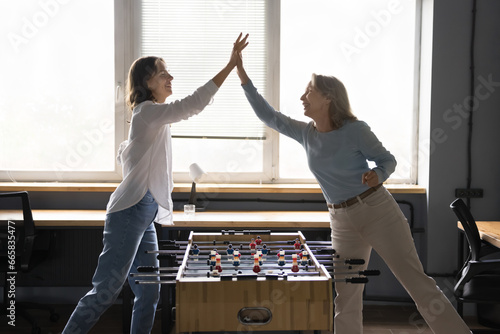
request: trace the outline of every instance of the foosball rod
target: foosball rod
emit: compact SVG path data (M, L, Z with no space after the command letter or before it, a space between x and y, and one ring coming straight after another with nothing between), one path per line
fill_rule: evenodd
M292 265L279 266L280 265L261 265L260 267L262 271L269 270L290 270L292 269ZM230 265L226 266L220 266L223 268L227 268L235 270L251 270L255 267L252 265L246 265L235 266ZM199 271L204 270L208 270L206 269L208 268L204 267L195 268L187 266L186 270L197 270ZM306 267L307 266L299 266L297 267L301 270L306 270ZM309 268L314 271L318 271L317 268L310 266L312 267L307 267L309 270Z
M270 275L277 275L278 277L287 275L285 276L289 277L292 276L321 276L319 272L282 272L284 273L280 273L268 274ZM209 277L216 278L221 276L230 277L238 279L238 275L232 274L228 275L214 274L210 272L206 272L206 276ZM185 273L181 276L184 277L200 277L202 276L196 273ZM258 278L261 277L265 277L269 275L267 274L261 275L256 274L258 275L254 275Z
M350 259L343 261L325 261L321 260L317 262L326 266L336 267L335 266L343 268L347 266L360 265L364 265L364 260L359 262L359 259ZM201 259L197 262L196 259L191 259L187 261L187 266L201 266L213 264L214 263L210 260ZM234 265L232 260L225 259L220 261L222 265ZM247 259L243 259L238 262L241 264L253 264L254 260ZM308 265L309 266L314 266L314 261L308 261L307 264L302 264L302 261L299 260L298 263L302 266ZM269 265L277 262L273 260L265 260L261 263ZM293 261L289 260L285 263L291 264ZM181 263L180 261L177 263Z
M364 284L368 283L368 278L364 277L350 277L352 278L338 279L332 279L332 282L342 282L354 284ZM161 280L157 281L143 280L136 280L135 283L138 284L176 284L175 280L170 281L165 281ZM266 276L261 276L264 277Z
M177 272L180 267L137 267L138 272L158 272L156 271L165 272ZM352 266L348 265L340 265L342 266L336 265L337 266L331 265L333 266L324 266L327 271L333 274L335 270L341 269L348 270L352 269ZM187 268L191 270L204 270L207 265L201 262L196 263L188 262ZM232 263L223 263L225 267L229 268L234 267ZM269 265L269 262L264 262L262 266L266 266ZM311 265L312 269L316 267ZM304 267L304 265L300 265L300 267ZM188 265L191 263L191 266ZM199 266L196 266L197 263Z
M179 269L179 267L164 267L146 266L139 266L141 267L137 267L137 271L140 272L155 272L159 271L164 272L177 272Z
M221 241L200 241L192 242L193 246L195 244L201 247L207 248L214 247L226 247L230 244L236 247L237 246L244 245L249 246L250 240L242 242L241 240L233 240L235 241L227 240ZM291 246L295 245L295 240L290 240L286 241L262 241L261 245L266 244L270 244L274 246L276 245ZM189 242L180 242L173 244L169 244L169 246L176 246L186 248L189 244Z
M203 245L222 245L226 246L230 244L237 245L243 244L247 244L250 242L250 238L247 240L232 240L228 239L224 240L200 241L192 241L192 244ZM291 240L262 240L262 244L275 244L293 245L297 242L295 239ZM166 245L177 245L181 246L188 245L191 241L177 241L170 243L163 242L159 241L159 244ZM321 245L331 245L331 242L312 242L312 244ZM309 242L304 243L309 245Z
M136 276L143 273L157 273L176 272L180 269L177 267L156 267L150 266L152 267L138 267L138 273L131 273L130 276ZM261 266L263 270L274 269L291 269L292 265L279 266L277 265L269 266L265 264ZM253 266L233 266L231 263L223 267L225 268L229 268L229 270L233 269L234 270L238 270L253 269ZM188 267L187 266L186 270L207 270L206 265L203 265L198 268ZM308 266L299 265L299 269L306 270ZM315 267L311 266L310 269L316 269ZM307 271L310 272L315 272L313 271Z
M186 249L189 244L189 241L172 241L159 241L159 244L163 246L163 247L176 246L180 249ZM331 241L307 241L306 243L312 251L313 250L319 248L331 248ZM213 241L207 241L193 242L193 244L203 245L222 245L226 246L230 244L237 245L245 244L240 241L234 242L234 243L229 240L227 241L217 242L214 244ZM263 244L276 244L283 243L283 241L263 241ZM286 242L287 245L294 245L291 240Z
M325 260L324 258L317 259L319 263L339 263L355 265L360 265L365 264L365 260L363 259L347 259L333 260L331 257ZM208 260L205 256L199 256L197 257L193 255L189 255L188 260L194 260L198 259L200 262ZM253 262L253 259L240 259L240 261L249 261ZM175 259L178 260L183 260L184 256L180 257L180 256ZM290 261L291 261L291 256L292 255L284 257ZM268 256L265 261L274 261ZM223 259L223 261L228 261L227 259ZM225 256L229 256L227 255L222 255ZM297 260L300 261L300 259Z
M153 273L130 273L130 277L160 277L167 278L167 277L174 278L174 280L177 276L177 274L171 274Z
M291 276L319 276L322 274L318 271L305 271L293 272L289 271L286 272L282 271L281 273L273 274L280 276L286 275ZM142 277L165 278L176 278L176 274L140 273L131 273L129 277ZM211 277L219 277L223 275L219 274L214 274L210 271L203 270L203 273L184 272L181 277L202 277L206 276ZM238 274L227 274L225 275L238 278ZM264 277L271 274L263 274L261 275L254 275L257 277ZM224 270L226 273L232 270ZM250 270L253 268L246 268L246 270ZM244 270L244 268L238 268ZM239 275L242 275L241 272Z
M334 264L330 262L331 263L319 263L322 264L327 270L331 271L330 270L341 268L348 270L352 269L353 266L358 264L351 265L347 264L344 264L340 263ZM182 265L182 261L177 261L177 264ZM202 263L204 262L199 262ZM189 261L188 263L190 263Z
M296 249L292 246L290 247L277 247L271 248L269 247L266 249L276 255L280 250L282 250L288 253L297 252L301 252L305 250L304 248ZM226 254L227 248L218 248L198 246L199 254L210 254L210 252L214 250L221 254ZM247 254L254 253L258 251L261 251L265 248L261 247L257 247L253 249L246 247L241 248L239 247L233 247L232 249L238 251L243 254Z
M188 258L188 262L194 262L192 263L198 262L203 263L212 259L208 256L204 256L206 255L200 256L190 255ZM278 260L279 258L273 255L271 256L263 256L260 261L267 262L273 262ZM221 261L226 262L232 262L234 257L233 255L221 255ZM240 261L254 262L254 256L250 257L249 255L243 255L242 258L240 256ZM293 257L290 255L285 257L286 262L292 262ZM302 260L299 256L296 261L301 262ZM178 258L175 260L180 260L184 258ZM312 261L312 259L308 259L307 261Z
M317 258L339 258L339 255L325 254L315 254L313 251L312 254ZM256 254L256 251L262 251L262 249L250 250L238 250L241 255L249 255ZM280 249L288 256L292 256L293 254L297 254L297 252L301 252L304 250L300 250L290 249L291 250L284 249ZM182 256L180 252L170 251L153 251L150 253L163 254L173 254ZM210 251L201 251L198 253L198 257L208 256L212 255ZM268 249L267 256L276 256L280 250L272 250ZM227 250L217 250L218 254L224 256L230 256L233 254L227 254ZM193 253L189 255L194 255Z
M186 248L182 249L171 249L165 250L166 249L155 250L151 250L145 252L151 254L185 254ZM311 252L317 256L326 256L331 255L336 253L335 249L329 248L321 248L319 249L311 249ZM282 250L289 251L301 251L304 249L298 249L287 247ZM239 252L249 252L253 251L244 247L243 249L238 248ZM213 250L213 247L205 247L201 246L199 249ZM201 252L201 254L209 254L209 252ZM273 248L272 252L277 251L277 248ZM261 247L254 249L256 250L260 250L263 248ZM219 251L225 251L225 248Z
M205 252L201 252L196 255L192 254L188 255L188 259L202 259L200 260L209 259L213 255ZM254 252L246 251L241 252L240 250L240 256L244 257L251 256L253 260L254 255L258 253ZM320 255L319 258L316 254L315 259L337 259L339 258L334 256L328 255L324 255L326 256ZM272 252L271 254L267 253L268 254L262 254L263 257L270 259L276 257L277 259L278 252ZM232 258L235 254L220 253L215 254L219 255L224 258ZM292 252L287 252L289 253L284 255L287 259L291 259L293 255L298 253ZM177 260L183 259L185 256L178 254L168 254L168 256L175 255ZM307 257L311 257L308 254ZM300 255L298 258L301 259ZM164 255L163 253L159 255Z
M287 247L283 247L267 248L270 253L277 254L281 249L287 253L301 252L306 250L302 248L300 249L296 249L292 246ZM218 248L210 247L198 246L199 254L202 255L206 255L210 254L210 252L214 250L221 253L226 253L228 248ZM147 251L148 254L184 254L187 249L180 249L176 250L157 250ZM242 254L249 254L254 253L258 251L262 251L263 249L262 247L258 247L254 249L251 249L247 247L239 248L241 247L233 247L233 250L238 250ZM320 254L323 255L331 255L329 254ZM312 250L311 253L316 254Z

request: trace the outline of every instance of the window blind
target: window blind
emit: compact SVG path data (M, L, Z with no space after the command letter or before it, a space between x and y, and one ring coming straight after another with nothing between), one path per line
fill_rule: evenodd
M168 98L166 102L177 100L193 93L195 89L209 80L228 63L233 43L240 32L249 33L250 45L242 52L246 69L255 85L264 96L266 89L267 58L266 31L266 0L243 0L239 1L217 0L143 0L141 6L141 56L153 55L162 57L166 62L168 71L173 75L173 95ZM213 102L200 114L189 119L172 125L172 133L173 137L190 138L237 138L264 139L264 126L254 113L245 97L235 69L216 95Z

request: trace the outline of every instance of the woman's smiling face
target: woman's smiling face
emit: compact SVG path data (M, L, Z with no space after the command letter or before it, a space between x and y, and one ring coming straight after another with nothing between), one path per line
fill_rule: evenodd
M304 115L305 115L313 119L315 119L318 113L328 112L329 100L320 93L317 89L312 86L311 81L306 88L305 92L300 98L304 107Z
M164 103L168 96L172 95L172 83L173 77L169 74L163 61L159 61L157 64L156 72L147 82L148 87L151 91L154 97L156 102L160 103Z

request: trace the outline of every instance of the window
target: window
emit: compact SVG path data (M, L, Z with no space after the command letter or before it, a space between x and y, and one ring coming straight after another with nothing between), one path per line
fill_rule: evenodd
M173 85L173 94L166 102L181 99L212 78L229 60L232 44L240 32L251 34L251 46L244 55L245 61L252 69L253 79L261 91L266 92L268 83L269 33L269 1L261 0L226 1L206 1L202 0L176 1L143 0L140 12L140 56L149 55L161 56L166 62L169 72L174 76ZM248 181L263 178L264 162L264 144L267 136L265 127L257 118L246 100L234 70L214 98L213 104L207 106L203 112L187 120L172 125L173 147L173 168L176 173L176 180L188 178L189 165L196 162L218 182L226 182L235 175Z
M174 79L174 94L167 101L183 98L212 78L228 61L233 41L240 32L250 34L250 46L243 52L247 70L257 88L276 109L295 118L309 121L303 114L300 98L313 73L334 75L343 81L348 91L354 113L369 124L377 136L396 157L398 166L391 179L394 183L416 181L417 104L420 0L367 0L353 1L331 0L210 0L91 0L85 1L29 0L0 4L0 25L3 37L0 42L4 58L0 66L6 80L0 81L0 180L27 181L119 181L122 168L115 163L116 148L127 136L128 127L123 88L129 67L136 58L145 55L163 56ZM189 182L188 166L196 161L209 174L208 180L218 183L254 182L313 182L302 148L296 143L265 127L255 116L246 100L237 75L233 71L212 102L201 114L172 126L175 182Z
M378 0L360 1L320 0L314 1L289 0L281 2L281 55L280 106L282 112L294 118L309 121L303 114L300 98L313 73L335 76L343 82L347 89L354 114L361 120L366 121L387 149L394 154L398 162L397 169L391 177L393 182L414 182L416 178L416 165L414 157L416 134L416 107L417 73L417 3L413 0ZM299 144L285 136L279 136L279 176L284 180L302 179L307 180L313 177L308 168L305 154Z
M414 182L416 178L415 159L412 153L416 151L416 114L418 23L417 0L344 1L340 0L234 1L175 1L143 0L142 5L141 54L157 54L164 57L174 77L174 95L171 100L184 97L219 70L227 60L228 42L241 31L250 33L250 46L243 52L246 67L255 85L275 108L297 119L310 120L304 117L300 98L313 72L337 76L347 87L353 109L358 118L367 122L382 142L397 158L398 166L390 181L397 182ZM187 174L189 164L196 162L219 182L257 181L270 182L310 182L314 180L307 166L305 154L299 144L288 138L269 131L263 132L248 105L234 72L215 97L215 102L198 116L172 126L174 137L174 169L177 180L189 181Z
M123 136L123 132L115 131L117 119L115 115L115 68L114 5L112 1L91 0L87 1L32 1L3 2L0 6L0 22L2 59L0 70L4 79L0 81L0 178L4 180L52 180L119 179L115 164L115 135Z

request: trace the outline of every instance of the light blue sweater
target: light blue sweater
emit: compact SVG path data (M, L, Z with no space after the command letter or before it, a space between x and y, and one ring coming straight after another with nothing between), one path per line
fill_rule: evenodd
M362 121L348 121L339 129L323 133L317 131L312 122L307 123L293 119L277 111L259 94L251 81L242 86L249 102L256 114L266 125L287 136L299 142L305 149L310 169L316 178L328 203L338 204L367 190L368 186L362 183L362 174L370 170L367 160L375 162L376 166L373 170L378 174L379 183L384 182L395 169L396 161L393 155L387 150L377 138L366 123Z

